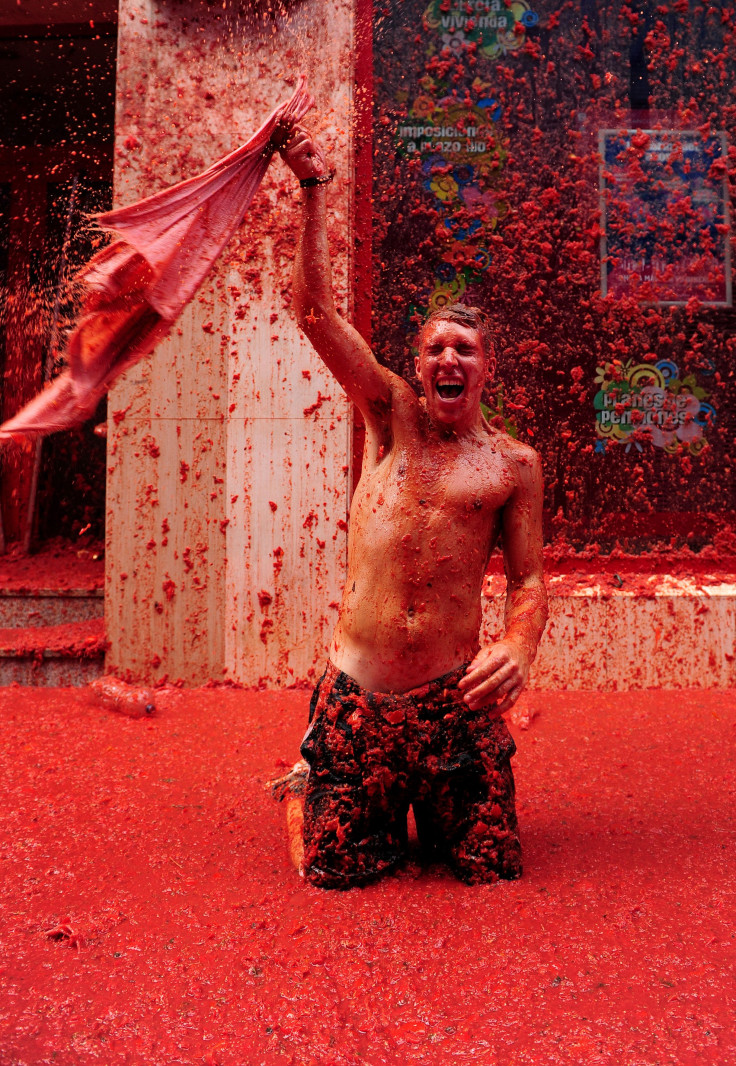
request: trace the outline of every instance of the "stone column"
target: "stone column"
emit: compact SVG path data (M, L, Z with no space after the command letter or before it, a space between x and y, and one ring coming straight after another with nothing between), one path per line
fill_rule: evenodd
M213 274L152 358L132 369L111 392L109 405L106 581L107 669L136 680L180 679L191 685L224 678L251 684L284 684L311 679L325 654L344 580L350 424L347 400L299 332L289 310L291 264L301 209L293 178L278 159L272 164L244 225L223 254ZM248 138L277 103L291 95L298 71L305 70L318 107L307 119L320 133L339 175L329 190L336 290L345 312L348 280L352 3L345 0L326 6L318 0L289 3L289 14L278 14L278 3L164 4L149 0L120 0L115 202L122 205L202 170Z

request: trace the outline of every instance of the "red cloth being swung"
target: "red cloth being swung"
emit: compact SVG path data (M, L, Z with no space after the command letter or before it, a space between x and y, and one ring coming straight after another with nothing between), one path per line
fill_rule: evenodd
M95 216L99 225L120 237L93 257L77 275L87 290L66 347L67 369L10 420L0 426L0 441L36 437L76 426L92 415L99 401L117 377L155 348L200 286L233 233L240 226L274 154L293 125L301 120L313 104L303 76L292 98L277 109L245 144L212 165L207 171L124 208Z

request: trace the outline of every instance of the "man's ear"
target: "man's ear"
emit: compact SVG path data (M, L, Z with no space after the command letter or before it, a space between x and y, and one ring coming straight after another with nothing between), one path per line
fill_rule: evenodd
M414 361L415 371L417 378L421 380L420 360L419 356L415 356Z

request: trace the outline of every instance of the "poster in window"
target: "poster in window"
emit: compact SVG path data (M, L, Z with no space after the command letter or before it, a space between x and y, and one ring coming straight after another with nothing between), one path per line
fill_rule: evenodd
M601 206L603 236L601 242L601 295L616 298L632 297L640 301L662 305L688 304L693 299L706 306L731 307L731 275L726 188L726 134L696 130L648 129L602 129L599 133Z

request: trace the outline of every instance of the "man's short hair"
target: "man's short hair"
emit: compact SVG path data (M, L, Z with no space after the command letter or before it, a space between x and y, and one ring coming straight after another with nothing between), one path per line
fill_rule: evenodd
M478 307L455 302L447 305L428 314L422 325L419 336L420 344L423 335L428 327L436 321L449 321L475 330L480 337L485 356L492 360L494 356L493 337L486 312Z

